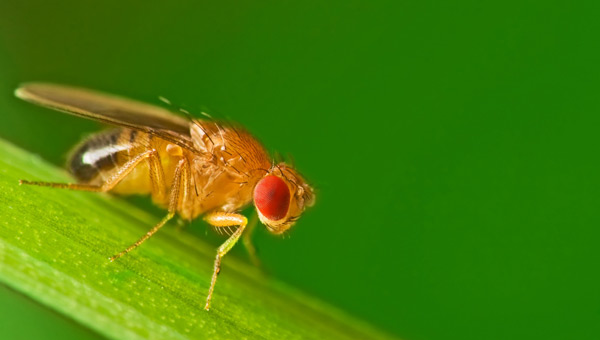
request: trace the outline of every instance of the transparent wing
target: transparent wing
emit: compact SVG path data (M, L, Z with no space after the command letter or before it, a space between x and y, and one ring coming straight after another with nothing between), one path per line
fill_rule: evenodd
M153 134L188 149L193 149L190 133L190 121L171 113L167 110L153 105L81 88L47 83L25 83L15 90L15 95L24 100L41 106L109 124L121 126Z

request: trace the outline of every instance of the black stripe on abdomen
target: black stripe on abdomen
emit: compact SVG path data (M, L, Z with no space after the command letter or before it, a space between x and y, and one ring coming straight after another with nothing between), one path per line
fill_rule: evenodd
M111 129L91 136L76 148L71 157L68 163L70 172L80 181L84 182L88 182L95 178L100 172L108 170L118 166L116 156L118 152L125 151L130 147L130 143L118 143L119 138L123 131L122 129Z

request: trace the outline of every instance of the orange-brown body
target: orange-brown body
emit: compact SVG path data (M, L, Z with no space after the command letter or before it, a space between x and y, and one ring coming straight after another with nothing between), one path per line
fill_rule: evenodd
M113 261L133 250L148 239L176 214L188 220L204 214L204 220L216 228L238 227L217 250L211 282L205 306L208 311L222 259L241 237L248 224L247 218L238 212L253 200L259 218L271 233L280 234L288 230L308 207L314 203L314 192L298 172L284 163L274 164L258 141L245 131L232 125L200 120L186 120L158 107L85 89L46 83L29 83L18 88L14 93L20 98L46 107L117 126L89 137L74 150L69 161L69 168L79 183L55 183L21 180L21 184L36 185L56 188L125 194L150 194L154 202L168 210L167 215L136 242L109 259ZM253 228L249 226L244 241L252 259L257 258L248 236Z
M171 187L177 165L181 159L185 158L191 178L183 185L188 187L177 206L177 212L184 219L191 220L208 211L218 211L231 212L238 211L252 202L252 191L256 184L265 174L271 166L268 155L259 142L243 130L230 127L225 127L212 122L197 121L191 125L191 135L195 148L204 152L193 152L153 135L125 128L116 128L93 135L77 147L72 154L69 163L70 170L82 184L100 185L117 172L135 156L149 150L157 150L166 188ZM169 196L156 189L148 162L141 162L110 191L120 194L150 194L157 205L167 207L169 203Z

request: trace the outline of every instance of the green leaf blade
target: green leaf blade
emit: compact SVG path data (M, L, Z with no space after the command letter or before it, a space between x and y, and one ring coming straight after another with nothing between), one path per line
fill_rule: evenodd
M117 339L153 339L310 338L385 338L389 336L358 320L353 319L342 312L262 274L257 270L232 256L226 257L213 297L213 306L209 312L202 309L210 281L215 249L191 235L176 232L168 226L131 254L111 263L107 259L135 240L157 222L148 214L118 199L107 195L18 185L18 179L67 182L69 177L41 160L5 142L0 142L0 281L105 336Z

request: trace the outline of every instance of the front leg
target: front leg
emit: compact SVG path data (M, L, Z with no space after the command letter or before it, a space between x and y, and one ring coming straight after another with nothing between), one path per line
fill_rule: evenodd
M242 237L242 241L248 253L250 260L254 265L260 269L264 269L259 258L257 254L256 248L252 240L252 236L256 228L258 220L258 214L253 214L248 224L246 233L244 233Z
M220 269L221 258L230 251L239 239L243 232L248 222L246 217L242 215L234 213L218 212L208 213L204 218L204 220L215 227L239 226L235 232L218 248L214 264L213 273L209 290L204 309L209 311L211 299Z

